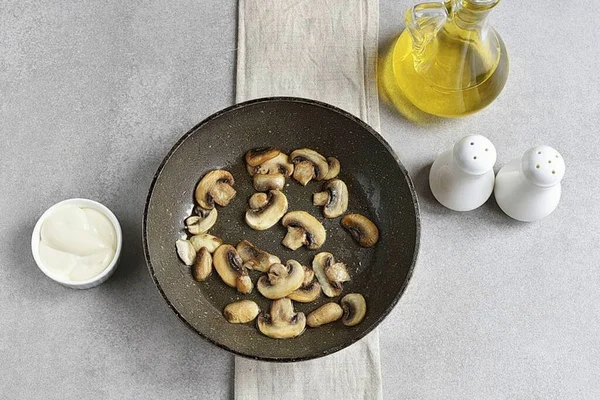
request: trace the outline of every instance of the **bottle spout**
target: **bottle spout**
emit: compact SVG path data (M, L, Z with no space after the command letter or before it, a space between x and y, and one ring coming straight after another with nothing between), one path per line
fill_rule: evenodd
M405 20L407 28L413 42L413 46L417 52L420 52L429 41L433 38L446 22L449 18L448 11L444 3L434 2L428 2L415 5L406 12Z

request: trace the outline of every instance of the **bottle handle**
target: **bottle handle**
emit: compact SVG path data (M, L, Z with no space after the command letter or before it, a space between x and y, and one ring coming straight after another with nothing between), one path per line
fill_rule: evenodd
M415 51L421 52L425 46L444 24L449 18L447 9L444 3L434 2L428 2L415 5L406 12L405 19L407 29L412 39Z

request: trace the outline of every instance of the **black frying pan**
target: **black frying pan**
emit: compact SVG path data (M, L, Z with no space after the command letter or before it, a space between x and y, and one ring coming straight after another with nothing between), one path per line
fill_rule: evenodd
M420 224L417 200L413 185L406 171L391 148L380 135L359 119L330 105L306 99L277 97L254 100L230 107L211 116L186 133L173 147L162 162L151 185L144 212L143 229L144 250L149 269L156 285L168 304L181 320L205 339L231 352L251 358L273 361L297 361L321 357L351 345L375 328L393 308L406 287L417 258L420 234ZM241 239L247 239L257 246L286 260L293 258L305 265L311 265L312 258L318 251L328 251L347 264L353 281L345 283L342 295L353 292L363 293L368 309L365 319L359 325L349 328L338 322L308 330L295 339L276 340L266 337L256 329L255 322L243 325L229 324L222 315L223 307L233 301L246 298L256 301L263 310L268 310L270 303L255 290L249 295L242 295L222 282L215 271L206 282L196 282L191 278L190 270L178 260L174 242L184 235L183 222L194 206L193 195L196 184L206 172L219 168L229 170L235 176L237 195L228 207L219 207L219 218L210 233L235 246ZM305 188L290 178L284 190L289 202L289 210L305 210L322 221L327 231L327 240L321 249L313 252L304 248L292 251L279 244L287 231L280 223L267 231L257 232L248 227L243 220L248 198L254 192L251 178L246 171L243 156L248 149L266 146L275 146L288 153L297 148L306 147L319 151L322 155L338 157L342 167L339 178L346 182L350 196L348 212L358 212L372 219L379 228L382 237L374 249L360 248L340 225L340 218L325 221L319 208L312 205L312 194L320 189L324 182L310 182ZM340 301L323 296L314 304L295 303L295 310L308 313L327 301ZM250 271L255 283L261 273Z

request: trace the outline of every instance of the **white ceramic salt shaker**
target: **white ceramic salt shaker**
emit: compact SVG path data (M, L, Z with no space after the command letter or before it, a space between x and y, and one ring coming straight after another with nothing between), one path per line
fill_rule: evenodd
M477 208L486 202L492 193L494 186L494 174L493 169L497 156L496 149L490 140L480 135L469 135L457 142L454 147L440 154L431 167L429 178L430 187L436 199L447 208L457 211L469 211Z
M565 164L561 155L551 147L543 145L532 148L525 152L522 158L513 160L501 169L497 174L494 192L496 200L501 209L509 216L517 220L528 222L539 220L547 216L554 211L558 204L561 196L561 181L565 173Z

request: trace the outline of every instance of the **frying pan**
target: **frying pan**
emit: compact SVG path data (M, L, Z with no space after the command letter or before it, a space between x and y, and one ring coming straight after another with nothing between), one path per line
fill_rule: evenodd
M172 148L161 163L150 187L143 216L143 244L149 271L158 289L172 310L187 326L212 343L238 355L268 361L297 361L311 359L330 354L354 343L374 329L389 313L398 301L408 282L417 257L420 237L420 222L418 204L412 181L394 152L381 136L358 118L328 104L300 98L273 97L253 100L227 108L209 117L186 133ZM249 299L256 301L262 310L270 310L270 301L262 297L255 288L250 295L242 295L224 284L214 271L206 282L194 282L190 270L177 257L174 241L185 236L184 219L192 213L194 188L204 173L214 169L226 169L234 175L237 194L228 207L219 207L218 219L210 233L233 245L244 239L284 260L294 259L310 267L314 255L321 251L331 252L337 260L346 262L352 280L345 283L342 295L354 292L363 294L367 303L367 314L361 323L353 327L346 327L339 321L315 329L309 328L300 336L292 339L274 339L264 336L257 330L255 321L247 324L229 324L221 314L226 305L236 300ZM339 218L329 220L322 217L320 208L312 205L312 194L320 190L324 183L311 181L305 188L289 177L284 190L289 202L289 210L305 210L323 222L327 232L327 239L322 248L315 251L304 248L292 251L280 244L287 231L280 223L266 231L255 231L247 226L244 219L248 198L253 194L252 181L245 168L244 155L250 148L274 146L289 154L294 149L308 147L324 155L337 157L341 164L340 179L347 183L349 194L348 213L360 213L373 220L380 230L380 240L373 249L361 248L341 226ZM294 303L295 310L306 314L329 301L339 301L341 297L330 299L323 295L316 301L308 304ZM255 284L261 272L249 271Z

